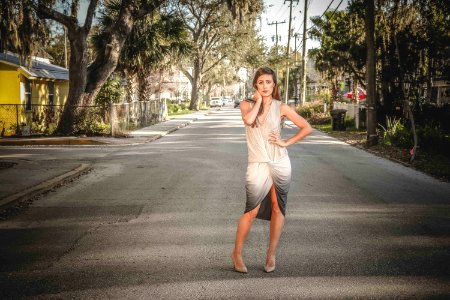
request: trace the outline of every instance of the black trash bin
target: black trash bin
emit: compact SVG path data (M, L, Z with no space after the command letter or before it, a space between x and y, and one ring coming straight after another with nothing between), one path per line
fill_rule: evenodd
M344 131L346 130L345 121L346 111L348 110L342 109L334 109L330 111L332 118L332 130L335 131Z

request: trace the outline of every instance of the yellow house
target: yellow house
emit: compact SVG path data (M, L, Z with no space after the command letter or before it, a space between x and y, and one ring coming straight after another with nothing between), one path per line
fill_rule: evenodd
M49 111L61 111L63 106L67 99L69 84L69 70L52 64L47 59L37 58L33 58L31 68L27 68L21 64L18 56L11 53L0 53L0 126L1 136L8 136L22 133L23 128L29 128L28 132L42 132L56 126L58 115L54 113L50 115L43 115Z

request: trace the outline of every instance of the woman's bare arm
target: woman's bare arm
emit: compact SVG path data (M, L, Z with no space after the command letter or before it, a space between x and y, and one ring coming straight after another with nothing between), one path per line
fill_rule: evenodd
M312 132L312 128L310 124L294 110L286 104L282 103L280 111L281 116L285 116L291 121L300 129L298 133L286 140L282 140L280 137L280 133L278 132L271 133L269 138L269 142L276 144L280 146L285 147L296 143L304 138Z
M262 98L261 96L257 91L253 97L254 101L255 99L255 103L252 108L250 102L246 101L245 100L241 102L240 107L242 118L245 124L250 126L251 125L255 122L257 116L261 105L262 105Z

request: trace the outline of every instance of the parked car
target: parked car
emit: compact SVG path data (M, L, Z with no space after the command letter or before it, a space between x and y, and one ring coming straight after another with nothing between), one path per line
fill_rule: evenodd
M229 104L233 103L233 98L232 100L231 96L225 96L223 99L224 104L227 105L225 104Z
M210 104L210 107L222 107L224 104L221 98L222 97L211 97L209 104Z

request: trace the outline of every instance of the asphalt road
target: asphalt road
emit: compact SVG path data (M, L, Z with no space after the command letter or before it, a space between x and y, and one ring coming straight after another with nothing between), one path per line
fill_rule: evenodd
M37 200L21 214L0 223L0 298L36 297L42 298L219 299L237 298L258 299L340 299L344 298L375 299L445 299L450 297L449 269L450 253L450 186L413 170L377 157L316 132L301 143L288 148L293 168L293 180L288 200L286 224L279 248L276 272L265 274L263 269L270 225L266 221L256 220L243 254L250 273L244 275L233 271L230 259L237 222L245 206L244 182L246 167L246 150L244 129L237 109L226 108L203 117L189 126L148 144L116 148L20 148L1 151L33 159L66 160L92 163L93 171L77 180ZM293 134L294 129L286 128L284 134Z

